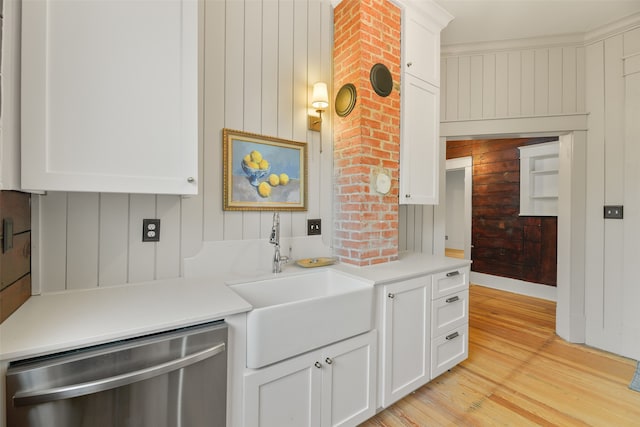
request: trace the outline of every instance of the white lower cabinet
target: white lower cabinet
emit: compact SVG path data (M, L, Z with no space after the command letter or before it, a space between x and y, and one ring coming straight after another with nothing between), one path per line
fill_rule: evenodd
M468 357L469 286L469 267L433 274L433 280L431 323L431 380L464 360Z
M246 373L244 380L244 426L251 427L354 426L375 415L376 359L376 331L371 331L365 334L286 360L264 368Z
M386 407L418 388L430 380L430 343L431 275L416 278L381 286L378 290L379 311L378 324L381 334L379 350L380 364L380 403L380 407Z

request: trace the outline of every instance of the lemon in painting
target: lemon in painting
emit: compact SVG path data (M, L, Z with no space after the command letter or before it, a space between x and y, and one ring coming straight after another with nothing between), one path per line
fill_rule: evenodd
M258 187L258 192L260 196L265 197L265 198L269 196L271 192L271 187L266 181L261 183L260 183Z
M255 150L250 153L251 160L257 164L259 164L262 160L263 159L262 154L258 151Z
M246 165L247 165L252 161L251 158L250 154L246 154L248 155L244 156L243 160Z
M256 163L251 161L247 163L247 166L250 168L255 169L259 169L259 165Z
M279 185L280 181L280 180L279 176L275 174L271 174L268 179L269 183L272 187Z
M281 173L279 177L279 183L282 185L287 185L289 181L290 178L289 177L286 173Z
M269 168L269 163L266 159L262 159L259 163L259 168L263 170L265 170Z

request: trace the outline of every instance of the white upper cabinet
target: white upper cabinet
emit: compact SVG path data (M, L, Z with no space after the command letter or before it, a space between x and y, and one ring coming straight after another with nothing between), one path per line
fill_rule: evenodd
M440 32L453 17L432 2L419 3L411 2L403 11L402 17L401 42L402 53L401 82L401 133L400 156L400 188L399 203L404 204L439 204L440 157L439 141L440 105L439 99L440 71Z
M20 20L20 2L7 0L0 3L0 8L2 12L1 34L1 64L0 83L1 87L0 106L0 190L20 190L20 174L19 170L20 154Z
M440 59L440 29L428 25L424 19L419 19L420 15L407 11L403 22L404 32L405 54L403 64L403 70L408 73L420 79L439 87Z
M22 188L26 190L51 190L171 194L197 194L198 134L198 5L196 0L172 0L154 1L122 0L116 1L24 0L22 15Z

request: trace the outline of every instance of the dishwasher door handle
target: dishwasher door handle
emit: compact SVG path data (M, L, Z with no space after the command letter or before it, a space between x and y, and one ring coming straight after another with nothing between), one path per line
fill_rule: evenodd
M13 399L14 407L32 405L70 398L91 394L135 383L161 375L186 367L224 352L227 345L223 342L207 349L192 354L184 357L142 369L119 375L93 381L70 385L39 390L27 391L19 391L14 394Z

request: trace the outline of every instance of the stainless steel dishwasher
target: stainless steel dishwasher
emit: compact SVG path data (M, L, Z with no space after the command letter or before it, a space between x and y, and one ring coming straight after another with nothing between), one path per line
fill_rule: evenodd
M104 426L177 427L226 426L226 354L227 326L223 321L206 324L28 360L11 363L7 371L6 381L7 427L57 427Z

